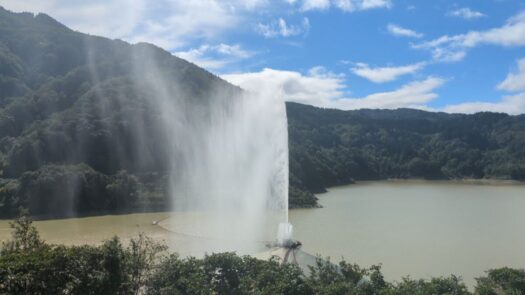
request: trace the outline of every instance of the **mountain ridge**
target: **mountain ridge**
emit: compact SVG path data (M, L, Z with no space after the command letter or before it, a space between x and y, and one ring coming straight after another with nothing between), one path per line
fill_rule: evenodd
M72 215L159 209L169 207L166 158L170 151L158 142L166 142L157 110L148 103L151 87L137 87L135 74L144 75L148 64L154 63L162 77L178 82L166 87L192 105L206 104L211 99L227 99L243 92L240 88L154 45L143 43L132 45L124 41L92 36L71 30L45 14L13 13L0 7L0 217L16 216L19 206L28 207L35 216L63 217ZM323 192L330 186L348 184L354 181L399 178L455 179L462 178L491 178L525 180L525 115L513 116L501 113L451 114L409 109L387 110L368 109L348 111L320 108L287 102L290 158L290 207L313 207L317 205L314 193ZM76 212L65 211L54 212L51 205L69 201Z

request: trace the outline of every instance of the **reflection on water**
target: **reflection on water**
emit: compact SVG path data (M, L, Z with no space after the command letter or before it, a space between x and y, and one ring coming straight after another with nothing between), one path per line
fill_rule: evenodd
M372 182L331 189L327 194L318 195L324 208L294 210L290 211L290 220L294 227L294 237L303 243L303 251L332 257L334 261L344 256L346 260L366 266L382 263L387 280L397 280L406 275L416 278L454 274L462 276L471 287L475 278L490 268L506 266L521 268L525 266L525 216L525 185L482 185L445 182L431 182L396 181L392 182ZM172 250L184 255L202 255L204 251L202 239L222 240L203 231L214 221L213 216L183 213L145 213L137 214L43 221L35 222L43 238L51 243L72 244L96 244L115 235L119 236L125 241L141 232L159 241L165 241ZM0 221L0 240L6 240L10 234L8 221ZM224 235L231 241L235 241L233 230L227 230ZM253 252L263 249L263 241L256 241ZM272 235L276 228L272 224L268 234ZM235 228L243 224L236 224L231 227ZM230 248L240 244L229 244Z

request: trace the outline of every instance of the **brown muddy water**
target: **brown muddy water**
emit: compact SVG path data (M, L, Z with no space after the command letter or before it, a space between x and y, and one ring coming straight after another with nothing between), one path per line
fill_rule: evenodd
M382 181L361 183L348 186L333 188L327 193L318 196L323 208L290 210L290 221L294 227L294 237L303 243L303 250L339 261L343 256L346 260L365 266L381 263L387 280L398 280L407 275L416 278L454 274L462 276L469 286L473 286L475 277L481 276L488 269L505 266L525 268L525 189L525 185L496 182L481 183L473 182ZM158 241L167 243L171 249L185 255L198 255L204 250L195 246L210 243L205 237L193 236L189 233L174 234L166 224L166 220L185 220L180 214L173 219L172 213L143 213L138 214L119 215L40 221L34 222L44 240L51 243L72 245L77 244L98 244L116 234L126 241L142 232ZM0 220L0 241L9 238L10 230L7 220ZM207 215L199 214L199 219L205 219ZM152 221L161 221L155 225Z

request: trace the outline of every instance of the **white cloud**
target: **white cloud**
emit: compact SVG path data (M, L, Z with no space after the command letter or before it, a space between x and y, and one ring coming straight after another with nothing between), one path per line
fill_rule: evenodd
M279 36L283 37L287 37L299 35L304 34L308 32L310 28L310 24L309 19L305 17L300 25L291 25L287 24L283 18L280 18L275 22L269 24L265 24L259 23L256 28L256 31L267 38L271 38Z
M425 66L425 63L421 62L419 63L411 64L403 66L393 67L379 67L371 68L368 64L362 63L358 63L350 70L355 74L369 80L375 83L382 83L391 81L395 80L401 76L415 73L420 70Z
M520 92L516 94L505 96L498 101L492 102L483 102L479 101L467 102L445 106L442 111L453 113L474 113L483 111L498 112L502 112L512 114L521 114L525 113L525 58L517 61L518 67L516 72L508 74L505 80L498 85L497 88L503 90L511 92Z
M486 15L478 11L471 10L470 8L466 7L464 8L460 8L449 12L448 15L458 17L469 20L485 17L486 17Z
M437 94L432 91L446 83L444 79L435 77L429 77L423 80L411 82L402 86L398 89L386 92L375 93L362 98L342 99L338 100L337 105L344 109L373 108L385 108L389 109L402 108L414 108L425 109L427 103L437 98Z
M330 0L304 0L301 8L303 11L314 10L322 10L327 9L329 8L331 4Z
M498 112L502 112L510 114L521 114L525 113L525 93L520 93L515 95L503 97L500 101L496 102L470 102L447 106L443 108L443 111L451 113L474 113L483 111Z
M144 12L146 8L146 0L114 0L110 1L98 0L89 1L71 0L49 0L45 1L37 0L2 0L1 5L10 10L21 12L45 13L76 30L93 34L106 36L115 38L124 36L133 31L144 16ZM114 16L118 10L118 17Z
M410 37L419 38L423 37L423 34L422 34L410 29L404 28L400 26L393 24L389 24L387 27L388 32L393 35L395 36Z
M231 56L242 59L250 57L254 54L253 53L245 50L240 47L240 45L234 45L220 44L220 45L213 47L217 50L216 51L222 54Z
M517 73L509 73L504 81L497 85L498 89L505 90L511 92L525 91L525 58L524 58L517 61L518 65Z
M429 77L423 80L411 82L391 91L371 94L365 97L355 98L349 97L346 91L344 76L335 74L327 71L321 67L315 67L305 74L292 71L283 71L271 69L265 69L260 72L224 75L223 78L230 82L250 91L259 92L269 89L279 89L285 100L308 104L320 107L346 109L373 108L388 108L392 109L404 107L421 108L427 108L425 104L438 97L433 91L446 81L436 77Z
M391 0L301 0L303 1L296 0L292 1L288 0L289 3L294 4L299 3L301 11L320 10L325 10L334 7L343 11L348 12L363 10L375 9L382 8L390 8L392 4Z
M363 0L361 1L356 1L358 2L358 6L360 10L364 10L378 8L389 8L392 6L392 2L389 0Z
M391 6L390 0L286 0L282 1L258 0L161 0L154 1L142 0L92 0L88 1L78 0L1 0L1 5L7 9L19 12L26 11L37 13L42 12L48 14L72 29L91 34L120 39L133 43L142 42L149 42L173 52L199 44L214 44L222 42L224 35L230 32L246 30L254 25L253 21L255 17L263 19L271 17L277 12L290 9L290 5L299 10L304 9L321 9L325 5L345 10L361 10ZM282 18L273 23L267 24L262 23L258 26L260 33L266 36L292 36L307 33L311 24L308 19L304 18L301 24L290 25Z
M347 0L336 0L338 1L334 1L334 3L335 7L342 10L343 11L348 12L356 10L356 4L353 2L355 1Z
M414 45L413 48L420 49L425 49L431 51L434 59L438 61L452 62L461 60L465 57L468 50L475 47L483 44L487 44L508 47L512 47L525 46L525 12L522 12L507 20L503 26L483 31L471 31L465 34L451 36L445 35L433 40Z
M210 45L206 44L199 47L191 49L187 51L180 51L173 53L177 56L192 62L204 68L211 70L215 70L220 69L228 65L250 57L254 54L252 52L245 50L238 44L234 45L222 44L216 45Z
M23 0L3 0L2 5L7 9L16 11L43 12L48 14L73 29L92 34L113 38L118 38L133 42L143 41L152 43L169 50L183 47L195 40L203 42L216 41L226 31L237 28L245 19L247 14L253 13L269 5L269 0L160 0L156 1L138 0L93 0L89 1L75 0Z
M438 77L430 77L408 83L396 89L390 91L375 93L362 97L351 97L346 90L344 76L335 74L327 71L321 67L316 67L304 74L293 71L282 71L268 68L258 72L223 75L224 79L245 89L251 91L263 93L269 89L278 89L285 100L307 104L325 108L335 108L345 110L367 108L381 108L385 109L412 108L434 111L442 111L452 113L474 113L482 111L503 112L511 114L518 114L525 113L525 93L520 93L515 95L503 97L499 102L470 102L445 106L441 108L432 108L428 104L439 97L435 90L442 86L446 81Z
M324 71L320 68L314 68L305 75L298 72L277 70L266 68L259 72L235 74L224 75L221 77L232 83L250 91L257 92L262 92L267 89L279 89L286 100L319 106L323 106L328 102L332 100L343 96L343 91L345 87L343 77Z

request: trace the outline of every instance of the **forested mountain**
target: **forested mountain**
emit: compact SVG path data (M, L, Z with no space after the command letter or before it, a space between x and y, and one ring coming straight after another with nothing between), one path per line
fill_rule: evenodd
M290 168L295 179L307 190L315 192L323 191L326 187L348 183L352 180L370 180L392 178L460 179L467 178L483 178L525 180L525 115L513 116L501 113L453 114L439 113L408 109L388 110L364 110L346 111L327 109L321 109L304 105L288 103L288 112L290 147Z
M191 105L207 104L210 99L229 99L243 91L196 66L152 45L146 44L131 45L125 42L92 36L73 31L44 14L12 13L0 7L0 218L14 216L20 206L28 207L34 216L65 216L160 208L166 208L167 170L168 147L161 144L166 136L159 122L159 111L148 102L152 89L137 86L133 77L152 62L158 66L158 74L170 81L177 81L177 94ZM393 177L454 178L490 178L525 179L525 117L490 113L471 115L455 115L409 110L369 110L349 111L327 110L288 102L290 150L290 206L295 207L315 206L316 200L312 193L322 191L328 186L349 183L353 180L380 179Z
M17 212L19 206L27 206L34 215L70 216L75 214L108 212L166 206L167 173L171 151L165 143L167 134L161 121L161 111L151 102L154 90L150 84L136 82L157 77L166 81L164 91L180 102L197 108L218 99L238 97L242 90L198 67L150 44L131 45L125 42L92 36L72 31L45 14L13 13L0 8L0 178L0 217L11 216ZM197 120L204 118L207 114L188 111Z

